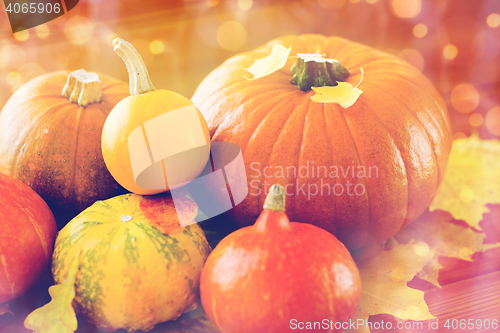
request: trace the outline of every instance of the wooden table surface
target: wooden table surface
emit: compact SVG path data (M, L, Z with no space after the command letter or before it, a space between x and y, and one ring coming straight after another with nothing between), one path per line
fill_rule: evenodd
M156 87L174 90L190 98L199 83L212 69L234 54L254 48L274 38L289 34L316 33L341 36L397 54L420 67L440 91L449 108L454 136L458 138L477 132L483 138L499 138L500 130L489 122L488 113L500 103L500 27L490 27L485 23L489 13L500 13L500 1L457 0L422 1L419 14L410 18L399 18L392 7L393 0L272 0L264 1L254 0L250 9L243 9L242 1L188 0L184 1L94 0L80 0L79 4L69 13L47 24L51 32L48 38L38 38L32 28L28 40L18 41L11 33L5 13L0 12L0 108L20 85L40 74L57 70L83 68L108 74L127 81L125 68L110 46L110 40L117 35L131 42L142 52ZM399 332L492 332L496 330L459 330L447 329L442 326L447 319L500 319L500 249L494 249L474 255L472 263L443 257L439 280L442 286L438 288L417 279L410 282L410 286L425 291L425 298L431 313L439 319L440 329L429 329L427 322L423 322L423 329L404 329ZM46 274L33 289L9 303L14 315L6 314L0 317L0 333L17 333L28 332L22 325L25 315L49 301L47 290L51 283L50 274ZM236 49L224 49L217 40L217 29L226 21L237 21L245 30L244 43ZM460 84L470 84L477 90L479 99L474 109L469 112L459 112L451 99L453 88ZM89 42L76 45L68 35L68 26L83 18L92 24ZM148 47L152 40L160 40L166 49L160 54L152 54ZM80 317L78 333L99 332ZM418 23L426 24L428 31L425 37L417 38L413 31ZM444 48L453 44L458 50L456 57L449 59L443 56ZM178 329L169 323L158 325L153 332L173 332ZM390 321L396 322L394 317L382 314L370 317L371 322ZM489 214L493 225L500 225L500 208L494 207L496 214ZM471 114L480 114L481 122L471 122ZM13 81L9 73L20 73L20 78ZM376 332L394 332L394 330L372 330ZM500 227L491 231L500 235Z

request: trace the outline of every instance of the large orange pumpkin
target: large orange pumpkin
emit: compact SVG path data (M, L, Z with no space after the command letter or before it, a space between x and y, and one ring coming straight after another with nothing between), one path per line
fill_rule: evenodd
M0 113L0 171L21 181L29 186L42 196L62 224L97 200L111 197L125 191L110 175L103 161L100 144L102 128L107 115L118 102L128 95L128 85L106 75L90 73L80 70L73 73L69 81L69 72L63 71L46 74L29 81L13 94ZM66 85L65 96L62 94Z
M255 50L235 56L210 73L197 89L192 99L203 114L209 126L212 141L234 142L241 147L246 167L249 193L246 199L231 212L241 225L250 225L259 215L260 209L271 183L284 185L289 198L286 209L291 220L312 223L333 233L351 249L359 248L369 240L382 241L390 237L422 213L429 204L444 176L452 141L448 115L444 102L429 80L418 70L395 56L342 38L317 35L303 35L278 38ZM313 90L303 91L291 83L292 75L290 70L298 53L321 54L326 58L338 60L351 74L344 80L354 86L360 81L362 67L365 75L359 87L364 92L353 105L345 109L337 104L312 102L311 98L314 94ZM283 68L267 76L254 80L247 80L252 75L246 70L256 59L268 56L274 43L292 48L286 64ZM306 73L312 77L318 73Z

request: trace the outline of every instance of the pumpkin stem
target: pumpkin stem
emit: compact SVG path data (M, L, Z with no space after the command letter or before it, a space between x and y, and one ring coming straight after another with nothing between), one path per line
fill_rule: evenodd
M89 72L83 69L81 69L70 73L61 95L68 98L70 102L74 102L83 107L93 103L101 103L103 98L102 89L102 85L97 73Z
M290 70L292 74L291 83L297 85L300 90L307 91L312 87L333 86L337 85L337 81L344 81L349 75L349 71L336 60L323 58L321 54L299 54L297 56L297 60L291 68Z
M135 48L131 44L120 38L113 39L114 50L122 59L124 61L128 71L129 77L129 86L131 95L137 95L156 90L150 79L149 74L142 58Z
M285 192L283 186L279 185L280 184L276 184L271 187L269 192L265 200L264 206L262 207L266 210L267 209L275 211L285 211Z

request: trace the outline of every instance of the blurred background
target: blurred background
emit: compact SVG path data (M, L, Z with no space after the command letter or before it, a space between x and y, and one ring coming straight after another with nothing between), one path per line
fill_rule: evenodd
M197 86L208 73L232 55L255 48L277 37L290 34L317 33L329 36L338 35L398 55L415 66L431 79L444 98L449 108L455 138L468 136L475 131L483 138L500 137L500 1L496 0L229 0L105 0L80 0L79 4L65 15L38 27L12 34L5 10L0 10L0 108L4 105L13 92L29 80L44 73L63 69L72 70L83 68L89 71L97 71L128 81L126 68L111 46L114 37L120 37L132 43L142 55L156 87L175 91L190 98Z

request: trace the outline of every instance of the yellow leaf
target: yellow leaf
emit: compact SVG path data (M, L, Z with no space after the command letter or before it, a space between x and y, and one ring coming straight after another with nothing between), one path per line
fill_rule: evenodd
M393 237L402 244L411 241L418 243L423 253L425 248L435 248L435 253L431 260L417 276L439 287L438 276L439 271L442 267L437 260L441 256L457 258L464 260L472 261L472 254L499 246L500 244L482 244L486 234L475 232L473 229L452 223L453 219L450 214L440 211L430 212L425 213Z
M367 322L370 315L383 314L389 314L403 320L413 320L420 321L435 318L430 313L424 298L424 292L408 287L407 283L427 264L434 254L433 248L424 255L418 254L413 243L399 244L388 251L379 251L367 250L372 254L363 257L364 253L354 253L354 257L360 271L362 283L362 294L357 311L352 321L364 324L357 327L357 332L370 332Z
M287 48L278 44L272 46L271 53L267 56L263 58L255 60L255 62L249 67L245 69L255 76L251 79L257 79L268 75L284 67L287 61L288 56L291 51L291 47Z
M483 214L490 212L485 204L500 204L500 140L480 140L476 134L468 138L458 139L453 142L453 147L450 155L448 167L445 177L433 201L429 207L431 211L438 210L443 210L448 212L456 219L464 221L476 229L481 230L479 224Z
M79 265L79 255L76 256L68 273L68 276L64 283L49 287L49 293L52 299L49 303L35 310L29 314L25 320L24 325L26 328L32 330L36 333L73 333L77 328L77 322L76 315L72 306L72 302L75 296L75 280Z
M357 100L362 93L362 91L358 87L362 80L364 72L362 68L361 71L361 78L356 87L352 87L352 85L346 82L336 82L339 83L335 86L312 87L312 89L316 94L311 97L311 100L318 103L336 103L340 104L343 108L347 108L353 105Z
M9 307L8 303L2 303L4 304L0 304L0 316L7 313L13 314Z

